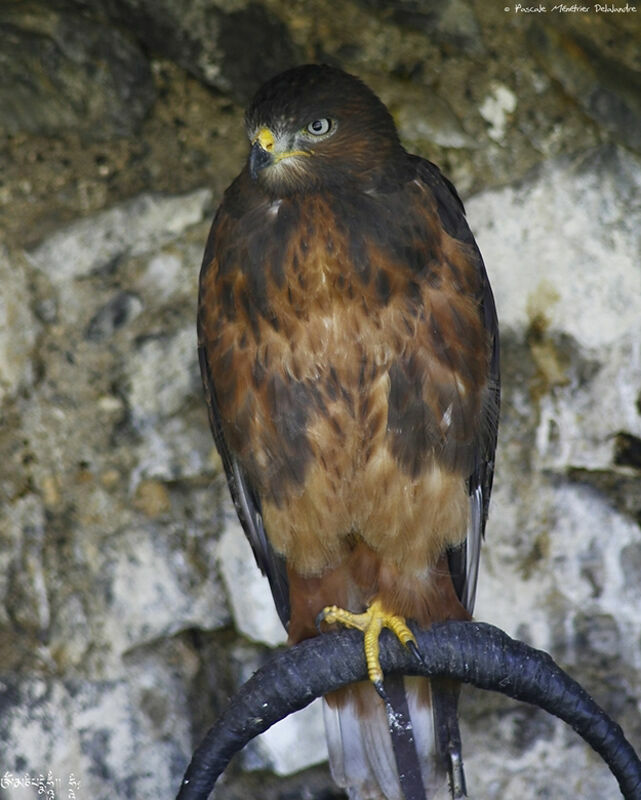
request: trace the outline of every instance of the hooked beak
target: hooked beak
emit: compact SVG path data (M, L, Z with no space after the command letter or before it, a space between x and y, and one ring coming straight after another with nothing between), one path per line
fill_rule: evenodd
M262 128L252 142L249 158L249 170L252 180L256 180L259 172L263 169L273 164L276 160L273 152L275 143L275 139L271 131L267 128Z
M273 156L269 151L265 150L259 142L255 141L251 147L249 157L249 172L252 180L256 180L260 171L266 167L272 165L275 161Z
M310 157L314 152L310 150L282 150L282 143L278 147L274 134L266 127L262 127L258 133L252 141L249 157L249 171L251 178L255 181L262 170L268 167L286 159L297 156Z

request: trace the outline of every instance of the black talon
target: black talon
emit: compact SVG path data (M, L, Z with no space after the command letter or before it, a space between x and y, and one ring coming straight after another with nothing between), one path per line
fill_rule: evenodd
M406 645L408 649L414 657L421 665L426 666L426 663L416 643L410 640Z
M325 619L325 614L324 610L321 610L318 614L315 619L315 626L319 633L322 633L321 626Z

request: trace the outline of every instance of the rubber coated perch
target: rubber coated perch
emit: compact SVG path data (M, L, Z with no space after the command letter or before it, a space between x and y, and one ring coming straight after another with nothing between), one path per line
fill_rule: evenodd
M485 689L489 689L540 707L569 724L604 760L617 780L625 800L641 800L641 762L620 728L569 675L559 668L547 653L532 648L490 625L474 622L447 622L433 625L430 630L415 633L423 659L421 664L394 637L384 632L381 638L381 665L385 673L395 673L445 676ZM243 685L197 749L187 770L176 800L206 800L232 756L253 738L287 715L308 705L313 699L367 677L361 632L351 630L341 630L307 640L277 655Z

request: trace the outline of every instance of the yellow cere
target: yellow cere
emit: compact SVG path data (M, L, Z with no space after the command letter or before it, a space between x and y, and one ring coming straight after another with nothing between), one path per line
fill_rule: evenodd
M311 156L313 151L294 150L290 151L280 152L275 151L276 140L274 135L268 127L262 127L252 141L252 144L258 143L262 149L272 154L274 163L278 163L282 160L295 156Z
M259 131L254 140L253 143L257 141L264 150L268 151L272 151L275 143L275 139L273 133L268 128L264 127Z

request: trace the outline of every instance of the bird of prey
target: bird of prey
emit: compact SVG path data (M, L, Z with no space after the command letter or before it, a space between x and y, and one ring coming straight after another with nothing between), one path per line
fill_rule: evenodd
M385 696L377 652L379 632L386 626L415 650L411 624L424 629L435 621L469 619L473 610L480 548L491 492L499 410L498 329L494 302L483 262L454 187L435 165L404 150L389 111L360 79L328 65L304 65L275 76L259 89L245 116L250 146L247 163L226 192L212 224L200 275L198 337L201 370L213 432L239 518L261 568L268 578L278 612L293 644L336 623L364 630L370 679L324 698L331 773L353 800L400 800L403 796L430 797L448 769L456 797L464 793L456 712L457 688L442 680L399 678L413 730L414 786L407 787L412 764L401 763L380 695Z

